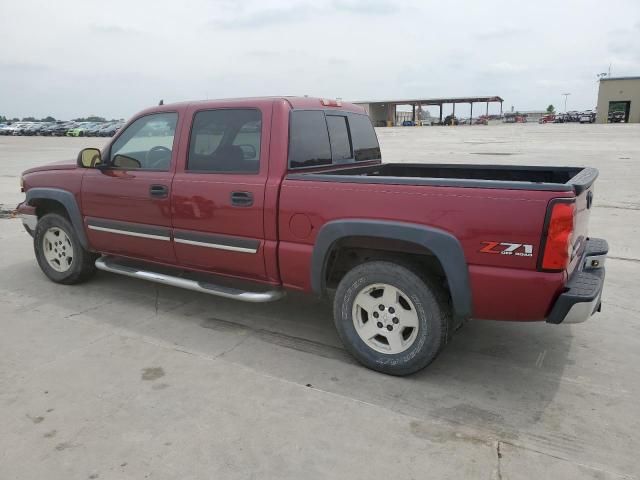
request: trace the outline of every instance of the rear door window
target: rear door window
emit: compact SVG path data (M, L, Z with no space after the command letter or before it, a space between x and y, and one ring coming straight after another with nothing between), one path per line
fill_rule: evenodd
M259 173L261 130L262 124L260 111L253 109L219 109L197 112L194 117L191 133L187 166L187 171L194 171L206 173Z
M291 115L290 138L289 154L290 168L299 168L331 165L331 150L326 122L324 112L320 111L293 111Z
M352 159L352 154L351 141L347 125L347 119L345 116L327 115L326 119L329 133L332 157L333 163L340 163L345 160Z

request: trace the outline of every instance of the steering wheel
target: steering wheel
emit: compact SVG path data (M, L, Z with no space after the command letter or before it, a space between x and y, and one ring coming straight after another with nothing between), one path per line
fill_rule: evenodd
M164 167L164 164L167 160L170 161L172 152L169 148L162 146L154 146L146 153L145 158L145 162L149 167L153 168L157 168ZM164 155L154 160L152 159L152 155L159 152L168 153L168 158L164 158Z

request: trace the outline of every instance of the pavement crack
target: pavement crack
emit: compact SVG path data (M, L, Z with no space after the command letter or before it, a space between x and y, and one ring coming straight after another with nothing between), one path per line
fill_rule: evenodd
M607 259L611 259L615 260L632 262L636 263L640 263L640 259L629 257L624 257L607 255Z
M214 357L217 358L223 357L226 355L230 353L238 347L242 345L246 340L254 335L254 334L255 333L251 332L245 335L241 340L228 349L227 349Z
M155 284L155 314L157 317L158 313L159 295L159 288L157 284Z
M603 204L599 204L594 206L594 207L599 208L616 209L627 210L640 210L640 206L635 204L625 205Z
M502 443L499 439L496 443L496 468L494 478L497 480L502 480L502 464L501 466L502 458L501 445Z
M106 301L93 306L67 315L63 318L64 320L79 316L102 307L110 304L114 302L110 301Z

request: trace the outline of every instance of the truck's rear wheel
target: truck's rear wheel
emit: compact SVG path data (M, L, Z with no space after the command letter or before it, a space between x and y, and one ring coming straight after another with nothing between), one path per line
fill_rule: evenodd
M343 277L336 291L334 302L334 321L339 335L347 350L366 367L385 373L395 375L408 375L423 368L433 361L446 341L448 326L451 314L447 297L439 286L428 278L423 278L406 267L388 261L372 261L355 267Z
M36 258L41 269L49 279L57 283L68 284L79 283L86 280L95 273L95 263L96 255L85 250L80 243L73 227L67 218L57 213L49 213L40 218L35 229L34 240L34 247Z

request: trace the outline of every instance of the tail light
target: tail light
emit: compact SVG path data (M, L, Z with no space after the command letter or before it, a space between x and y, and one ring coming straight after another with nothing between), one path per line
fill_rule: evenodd
M574 230L575 210L575 201L557 200L553 201L547 214L546 227L543 235L543 250L542 259L539 265L541 270L552 271L561 271L566 269L570 261L572 246L571 238Z

